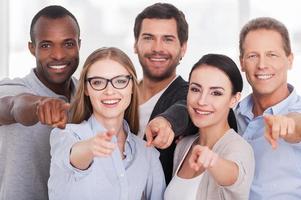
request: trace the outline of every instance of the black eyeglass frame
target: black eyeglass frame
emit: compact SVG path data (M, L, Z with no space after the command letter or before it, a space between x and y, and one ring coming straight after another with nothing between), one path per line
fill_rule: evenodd
M132 75L120 75L116 76L110 79L105 78L96 76L87 78L84 80L90 83L88 84L92 87L91 88L97 91L101 91L105 89L106 88L107 88L109 82L110 82L112 86L116 89L123 89L127 87L131 79L133 79ZM101 79L106 81L106 82L105 86L101 89L96 89L93 87L91 81L94 79ZM114 79L119 78L122 77L127 78L128 81L126 85L125 86L120 88L121 87L116 87L113 82Z

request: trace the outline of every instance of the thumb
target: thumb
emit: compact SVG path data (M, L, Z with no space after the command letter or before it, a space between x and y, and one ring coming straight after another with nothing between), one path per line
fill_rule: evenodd
M116 136L116 132L115 129L111 129L106 132L106 136L107 136L110 141L115 134Z
M155 136L159 130L159 128L155 127L152 128L151 126L148 126L145 131L145 132L147 143L146 145L148 146L152 146L151 145L153 141L153 136Z
M68 111L70 108L70 103L65 103L64 105L63 103L62 109L66 111Z

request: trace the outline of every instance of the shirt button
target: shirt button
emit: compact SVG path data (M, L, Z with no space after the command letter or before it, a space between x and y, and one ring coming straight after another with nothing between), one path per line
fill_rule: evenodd
M124 176L123 172L121 175L120 173L120 177L124 177Z

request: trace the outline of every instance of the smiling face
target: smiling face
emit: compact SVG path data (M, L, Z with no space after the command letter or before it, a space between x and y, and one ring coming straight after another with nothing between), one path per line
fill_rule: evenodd
M176 67L179 63L180 59L184 56L186 49L186 42L181 46L178 36L177 31L177 23L175 19L149 19L147 18L142 21L142 23L139 37L135 43L135 51L138 55L139 60L141 65L143 69L144 76L152 80L156 80L160 81L175 75L176 71Z
M227 120L229 109L233 107L239 100L239 93L232 96L232 86L230 81L226 74L222 71L217 68L207 65L202 65L194 70L191 75L189 89L187 97L187 103L188 111L193 122L198 128L205 128L217 126L224 126L228 124Z
M79 46L80 48L79 31L76 23L70 16L66 16L61 18L56 19L52 19L44 17L40 17L37 21L33 28L34 36L34 41L29 43L29 49L32 54L36 57L36 62L37 66L35 71L38 77L46 86L51 87L50 85L55 84L61 84L65 83L70 80L71 75L74 73L78 66L79 60Z
M129 83L125 88L121 89L115 89L109 81L106 88L100 91L94 90L91 86L87 80L86 84L86 88L85 93L90 99L93 109L93 113L96 118L101 121L108 119L120 119L120 120L124 118L124 113L131 101L132 90L133 84L131 79ZM97 77L101 77L107 79L111 79L118 76L123 75L130 75L126 68L119 63L113 60L108 59L104 59L94 62L90 67L87 73L86 78Z
M293 58L292 54L286 55L283 46L283 42L281 36L278 32L272 30L258 29L260 30L255 30L248 33L243 43L244 54L241 59L241 68L246 74L247 79L251 86L254 94L264 96L268 96L276 99L287 93L287 71L291 68L292 64Z

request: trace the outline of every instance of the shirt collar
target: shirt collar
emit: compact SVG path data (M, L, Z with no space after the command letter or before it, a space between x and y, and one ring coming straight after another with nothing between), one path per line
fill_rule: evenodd
M287 105L291 105L293 103L292 102L296 101L298 97L296 91L292 85L288 84L288 88L290 93L289 96L277 104L268 108L264 111L264 114L270 114L274 115L289 112L286 110L290 107ZM236 109L237 113L247 117L251 120L254 116L252 112L252 110L254 103L252 98L252 94L249 95L239 103Z

